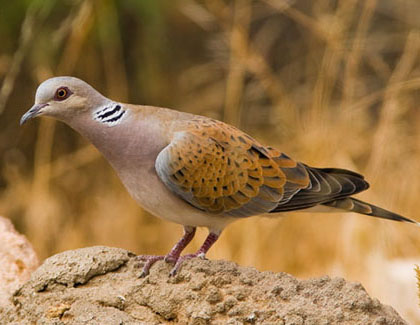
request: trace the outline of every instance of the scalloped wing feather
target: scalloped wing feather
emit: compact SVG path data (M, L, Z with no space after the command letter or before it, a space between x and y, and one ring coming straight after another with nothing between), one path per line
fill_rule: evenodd
M237 217L245 217L269 212L277 207L281 201L287 202L299 190L308 186L309 182L309 175L301 165L272 148L262 146L255 140L236 128L219 121L199 117L182 123L174 132L171 143L158 155L155 166L158 175L167 187L189 203L197 208L210 213L227 215Z

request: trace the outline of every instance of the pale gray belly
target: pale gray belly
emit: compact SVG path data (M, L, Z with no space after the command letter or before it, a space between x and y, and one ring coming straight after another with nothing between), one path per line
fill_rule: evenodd
M126 172L119 175L123 183L133 198L146 210L152 214L163 219L184 225L200 227L207 227L213 230L221 230L231 222L235 220L235 218L223 216L211 215L192 206L170 191L159 178L155 171L153 167L146 168L137 168L135 173Z

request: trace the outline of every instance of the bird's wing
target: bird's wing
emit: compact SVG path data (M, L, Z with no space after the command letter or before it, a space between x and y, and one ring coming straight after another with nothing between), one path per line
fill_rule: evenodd
M333 203L367 189L369 185L364 179L362 175L356 173L348 170L333 168L315 168L307 166L301 163L297 163L304 168L309 175L309 183L307 187L300 190L290 197L288 201L279 202L278 206L269 212L282 212L303 209L313 207L320 204L324 204L329 206L333 206Z
M300 190L307 187L309 183L309 175L304 166L295 162L288 157L269 147L263 147L255 140L236 128L219 121L203 118L196 118L185 123L174 132L170 144L159 153L155 166L158 175L165 185L172 191L189 203L197 208L210 213L228 215L238 217L245 217L269 212L277 207L282 202L288 202L292 196Z

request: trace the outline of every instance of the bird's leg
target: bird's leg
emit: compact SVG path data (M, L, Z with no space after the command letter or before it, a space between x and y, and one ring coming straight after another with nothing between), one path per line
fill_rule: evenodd
M179 258L181 253L184 249L191 241L195 235L196 227L184 226L184 233L182 237L174 246L171 250L166 256L148 255L143 255L137 256L137 259L146 262L139 277L143 277L149 274L149 271L152 265L158 261L163 259L165 262L176 263Z
M189 243L190 243L194 236L196 231L195 227L184 226L184 234L182 238L177 242L171 250L164 258L165 262L174 263L179 259L181 253Z
M199 257L205 260L205 256L207 252L215 242L216 242L220 235L220 233L216 233L211 231L202 245L197 252L193 254L189 254L182 256L178 258L175 265L171 271L169 276L173 276L177 273L181 266L184 261L192 258Z

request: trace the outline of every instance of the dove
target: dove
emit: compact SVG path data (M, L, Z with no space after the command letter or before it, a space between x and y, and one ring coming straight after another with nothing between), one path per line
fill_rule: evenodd
M234 221L257 215L280 215L289 211L315 209L321 207L336 211L349 211L370 216L420 225L418 222L357 199L352 196L369 188L369 184L362 175L349 170L337 168L315 168L293 159L275 148L264 145L235 127L214 119L164 108L122 103L106 98L87 83L75 77L54 77L41 83L36 91L35 104L21 118L20 125L35 117L44 116L54 118L65 123L89 140L104 156L116 172L128 191L138 204L153 215L184 226L184 235L166 256L142 255L137 257L144 264L141 276L146 276L154 263L162 259L173 265L170 275L175 275L185 260L196 257L204 258L211 246L216 242L224 228ZM210 233L195 254L180 255L193 238L197 227L207 227Z

